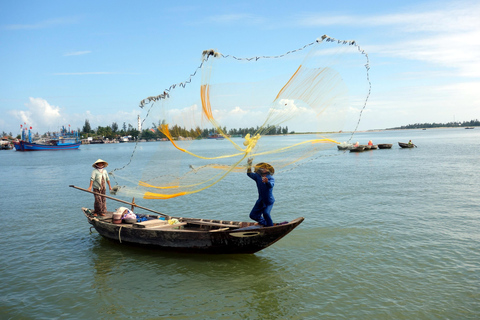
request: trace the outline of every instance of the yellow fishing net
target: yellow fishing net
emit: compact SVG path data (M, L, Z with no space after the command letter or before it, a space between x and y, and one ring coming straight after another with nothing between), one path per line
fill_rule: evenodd
M146 98L140 102L142 113L142 133L136 145L126 165L111 172L120 186L119 193L149 199L167 199L199 192L211 187L232 173L245 172L248 157L272 165L277 174L296 167L302 162L337 144L336 137L339 133L350 132L350 140L356 130L370 93L369 68L368 56L355 41L344 41L325 36L299 49L276 56L259 56L251 58L241 58L210 50L204 51L199 66L186 81L171 86L159 95Z

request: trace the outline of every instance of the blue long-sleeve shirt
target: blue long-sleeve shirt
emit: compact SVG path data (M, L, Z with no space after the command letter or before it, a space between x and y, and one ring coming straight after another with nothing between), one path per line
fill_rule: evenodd
M268 182L264 183L262 182L262 178L259 174L252 172L247 172L247 175L256 182L258 191L259 199L265 203L265 205L270 205L274 203L275 201L273 194L274 180L274 178L269 174L266 175Z

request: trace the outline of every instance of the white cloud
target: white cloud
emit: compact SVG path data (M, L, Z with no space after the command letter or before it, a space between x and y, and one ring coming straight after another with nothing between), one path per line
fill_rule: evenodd
M3 29L10 30L27 30L42 29L59 26L77 23L78 22L78 18L72 17L67 17L63 18L59 18L41 21L36 23L28 24L13 24L4 26Z
M328 15L324 12L303 14L297 17L300 25L312 27L319 26L333 26L366 27L394 27L398 31L418 33L421 32L432 32L436 33L466 31L480 28L480 19L478 19L480 8L480 4L476 2L458 2L445 2L443 6L436 3L435 8L427 7L425 5L414 7L404 9L404 13L377 15Z
M32 126L35 130L42 131L46 131L50 130L52 126L56 125L61 122L63 118L60 107L50 105L45 99L39 98L34 98L30 97L28 103L25 103L26 110L13 110L9 113L14 116L18 120L20 124L26 123L27 125Z
M234 13L236 14L227 14L210 16L208 19L211 21L215 23L228 24L232 23L253 24L259 24L265 21L266 20L261 17L256 15L250 14Z
M479 89L480 67L480 27L480 3L472 1L451 1L449 2L435 2L406 7L400 13L381 15L349 15L329 16L322 13L317 15L311 14L301 16L300 25L311 27L320 26L342 26L360 28L363 32L361 44L371 57L372 95L361 121L361 129L378 128L386 128L414 123L453 121L455 116L458 122L480 118L480 93Z
M457 70L457 76L466 77L478 77L480 73L480 44L477 40L480 36L480 4L473 2L450 2L439 6L438 3L434 9L423 6L406 9L404 13L364 16L327 16L323 13L304 15L300 17L300 24L307 26L328 26L326 25L357 27L382 27L383 34L369 40L373 43L366 48L369 54L378 53L385 57L401 58L411 60L416 60ZM371 35L377 36L377 31Z
M70 75L103 75L118 74L114 72L72 72L70 73L53 73L53 75L61 76Z

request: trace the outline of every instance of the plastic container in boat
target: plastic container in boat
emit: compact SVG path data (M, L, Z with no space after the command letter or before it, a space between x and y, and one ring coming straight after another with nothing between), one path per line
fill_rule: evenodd
M114 212L112 216L113 223L118 224L122 223L122 213L120 212Z

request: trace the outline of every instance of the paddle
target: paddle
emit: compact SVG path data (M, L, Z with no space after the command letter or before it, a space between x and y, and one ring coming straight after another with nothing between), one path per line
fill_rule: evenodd
M122 200L109 196L84 189L73 185L69 185L69 187L70 187L86 192L94 194L110 199L123 203L131 205L139 208L145 210L167 217L169 219L172 217L170 216L154 210L138 205L133 201L134 202L129 202Z

